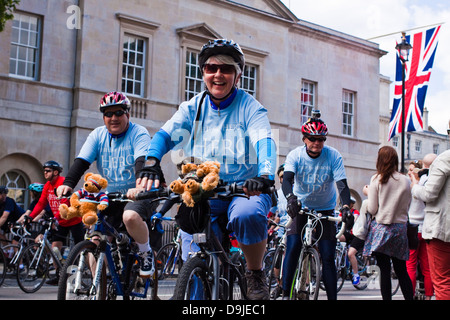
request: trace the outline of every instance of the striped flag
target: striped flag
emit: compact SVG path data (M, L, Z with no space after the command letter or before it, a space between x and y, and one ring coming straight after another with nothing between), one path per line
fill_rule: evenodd
M409 61L406 62L405 71L405 132L416 131L423 131L423 122L422 118L425 98L438 41L438 33L441 27L440 25L431 29L411 35L406 35L406 41L412 45L409 57ZM389 140L396 135L401 133L403 125L402 120L402 62L400 58L400 52L397 51L396 70L394 95L394 99L389 127Z

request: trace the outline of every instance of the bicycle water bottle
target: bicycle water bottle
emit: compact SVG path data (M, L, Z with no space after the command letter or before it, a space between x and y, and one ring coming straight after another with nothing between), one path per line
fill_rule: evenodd
M65 260L67 259L70 251L71 250L67 247L66 247L63 252L63 254L62 258Z

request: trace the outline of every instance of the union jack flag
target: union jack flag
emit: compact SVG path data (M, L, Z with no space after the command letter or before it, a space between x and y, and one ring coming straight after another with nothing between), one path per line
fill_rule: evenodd
M438 26L431 29L411 35L406 35L406 41L412 45L409 57L409 61L406 61L405 70L405 132L414 131L423 131L423 122L422 118L425 99L427 89L438 41L438 33L441 26ZM389 127L389 140L394 136L402 132L403 123L402 122L402 62L400 58L401 53L397 50L396 71L393 107Z

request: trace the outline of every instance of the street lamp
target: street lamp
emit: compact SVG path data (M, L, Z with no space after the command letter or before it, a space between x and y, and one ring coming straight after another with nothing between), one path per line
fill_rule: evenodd
M401 121L402 125L401 132L401 172L406 174L406 169L404 164L405 142L405 77L406 63L409 57L409 52L412 47L406 40L405 32L402 32L402 42L396 45L395 49L398 50L400 59L402 63L402 110L401 115L402 119Z

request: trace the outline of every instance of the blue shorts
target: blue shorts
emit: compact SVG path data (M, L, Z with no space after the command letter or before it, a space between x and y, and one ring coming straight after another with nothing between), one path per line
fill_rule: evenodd
M221 200L210 200L211 212L211 220L213 223L213 228L216 234L220 234L220 228L214 222L218 220L221 215L226 214L228 218L227 229L235 233L237 241L245 245L255 244L267 239L267 215L272 205L272 200L270 195L262 194L259 196L253 196L249 198L237 197L227 201Z

